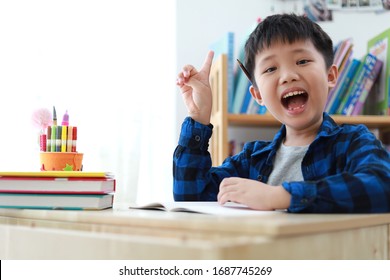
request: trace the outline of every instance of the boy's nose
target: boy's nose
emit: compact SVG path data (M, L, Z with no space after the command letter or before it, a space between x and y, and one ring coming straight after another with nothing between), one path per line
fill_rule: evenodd
M283 85L283 83L287 83L295 81L299 79L299 76L297 72L290 68L287 68L282 70L281 71L280 81Z

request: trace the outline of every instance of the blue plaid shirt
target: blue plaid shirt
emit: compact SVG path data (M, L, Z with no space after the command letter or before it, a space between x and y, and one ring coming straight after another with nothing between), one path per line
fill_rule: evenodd
M333 213L371 213L390 212L390 155L370 131L364 125L346 125L338 126L328 114L324 113L323 122L315 139L310 145L302 162L302 170L304 181L290 182L285 182L281 185L292 195L289 212ZM225 177L238 177L256 180L266 183L273 168L273 162L278 148L285 137L286 130L284 124L272 141L257 141L246 143L240 153L226 159L221 166L211 167L211 159L207 150L209 140L212 134L212 125L206 126L194 121L189 117L184 120L178 146L174 151L173 167L174 184L173 188L174 200L179 201L216 201L220 183Z

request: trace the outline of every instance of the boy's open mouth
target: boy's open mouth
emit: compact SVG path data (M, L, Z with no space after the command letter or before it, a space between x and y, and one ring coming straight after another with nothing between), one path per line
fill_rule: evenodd
M294 91L286 94L282 96L282 101L281 99L282 104L287 110L292 111L297 110L304 107L308 99L308 94L304 91Z

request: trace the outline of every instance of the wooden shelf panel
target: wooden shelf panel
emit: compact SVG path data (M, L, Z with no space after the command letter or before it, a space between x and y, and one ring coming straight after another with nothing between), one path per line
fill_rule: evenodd
M251 126L272 127L278 127L282 124L277 120L270 114L263 115L249 114L228 114L228 124L234 126L253 127ZM339 124L365 124L369 128L379 128L390 131L390 116L372 116L374 115L366 116L350 116L336 115L332 115L332 118Z

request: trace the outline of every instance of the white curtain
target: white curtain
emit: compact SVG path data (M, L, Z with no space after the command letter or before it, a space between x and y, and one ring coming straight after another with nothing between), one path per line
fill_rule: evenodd
M112 171L117 179L116 204L139 200L172 199L171 184L172 176L171 165L176 136L174 132L175 58L175 0L142 0L138 1L114 0L70 0L66 1L48 0L0 1L0 121L2 131L0 141L0 170L39 170L38 130L31 124L31 113L38 108L56 108L59 124L64 113L68 110L71 125L78 126L78 136L77 151L84 153L83 167L87 171Z

